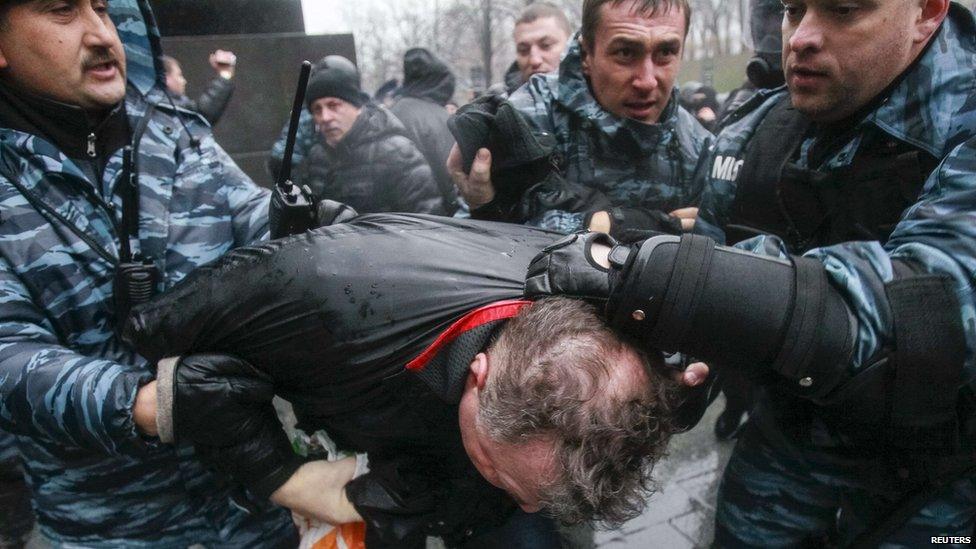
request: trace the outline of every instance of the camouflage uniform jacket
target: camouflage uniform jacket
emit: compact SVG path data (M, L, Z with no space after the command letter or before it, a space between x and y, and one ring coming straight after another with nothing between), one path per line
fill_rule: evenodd
M822 261L833 286L841 292L857 321L856 345L851 370L856 372L879 358L884 348L893 342L892 321L884 284L893 279L892 259L907 260L926 272L947 275L955 281L968 343L965 379L971 382L976 374L972 351L976 348L976 299L971 288L976 277L976 138L976 62L976 24L969 11L953 3L948 17L924 54L912 65L888 96L853 129L848 140L833 145L818 166L804 165L816 138L815 134L800 145L800 166L823 171L849 166L859 146L894 139L921 148L941 161L924 184L917 202L905 211L887 242L867 241L847 242L805 251L804 255ZM738 170L757 127L776 102L784 98L785 88L761 91L733 115L733 122L719 134L697 177L705 189L695 231L724 242L730 209L736 196ZM760 236L738 243L738 247L763 254L785 256L786 246L775 236Z
M302 108L296 133L291 165L294 174L303 163L311 150L317 144L324 143L324 139L318 131L313 117L307 109ZM277 177L284 159L289 123L285 123L278 138L273 144L267 165L268 171L273 178Z
M536 75L510 96L509 101L528 118L536 130L554 135L561 173L568 180L599 191L615 206L627 206L661 210L665 212L698 204L701 188L694 184L693 176L701 154L707 147L711 134L698 123L691 114L679 106L675 90L657 125L617 117L604 110L593 96L583 72L579 37L571 42L558 73ZM585 212L571 212L552 210L529 222L533 225L566 233L581 229Z
M6 432L0 431L0 463L4 462L11 461L17 458L16 445L16 440L14 436Z
M190 544L259 546L291 532L282 513L266 504L259 518L249 518L193 456L192 448L159 445L136 432L131 411L138 388L154 378L144 360L116 338L112 287L120 240L108 216L121 216L121 199L113 193L122 169L122 151L110 156L101 181L91 181L77 165L44 138L0 127L0 429L17 434L18 447L26 465L43 534L57 544L96 547L185 547ZM162 95L157 69L158 35L145 0L118 0L109 9L127 50L129 86L124 104L131 129L147 123L136 159L140 175L139 242L132 238L133 248L154 259L162 274L162 287L169 287L198 266L215 259L232 248L266 236L268 193L253 184L214 141L204 120L193 113L173 111Z

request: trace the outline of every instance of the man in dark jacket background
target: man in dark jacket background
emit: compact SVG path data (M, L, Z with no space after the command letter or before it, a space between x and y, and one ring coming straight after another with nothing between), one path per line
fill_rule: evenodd
M216 77L210 81L204 91L197 100L190 99L186 94L187 81L183 75L181 64L174 58L166 55L162 56L165 73L166 86L176 105L200 113L211 125L215 125L221 117L229 104L235 89L233 81L236 70L236 56L233 52L222 50L217 50L210 55L209 62L217 73Z
M424 155L430 167L442 196L444 211L449 214L457 210L457 195L454 184L445 166L454 140L447 126L449 115L444 105L453 97L455 89L455 77L446 64L424 48L411 48L404 54L403 67L404 77L398 98L390 109L402 123L419 149Z
M399 212L443 214L442 196L426 159L411 139L403 124L388 110L370 102L368 96L361 90L358 71L350 70L351 62L339 63L339 56L331 56L318 67L310 80L306 97L306 105L326 143L314 144L296 178L299 182L308 185L318 199L330 199L347 204L360 213Z

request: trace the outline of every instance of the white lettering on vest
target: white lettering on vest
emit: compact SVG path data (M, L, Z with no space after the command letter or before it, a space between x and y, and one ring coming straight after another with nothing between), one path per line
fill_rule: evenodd
M735 181L742 166L744 161L731 156L722 156L720 155L716 157L711 175L712 178L730 181Z

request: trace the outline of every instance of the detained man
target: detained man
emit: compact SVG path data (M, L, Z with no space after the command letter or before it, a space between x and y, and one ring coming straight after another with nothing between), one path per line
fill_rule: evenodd
M442 536L452 546L550 546L501 537L496 529L519 507L530 514L541 509L566 522L595 520L613 524L634 516L644 505L652 465L661 455L672 432L678 384L660 370L660 353L643 351L605 327L594 308L579 301L552 298L533 303L522 299L526 266L535 254L550 245L559 235L523 226L406 215L376 214L232 253L165 295L135 311L126 328L126 338L151 360L182 356L159 364L156 417L142 418L139 427L164 439L190 441L235 480L293 510L335 523L364 519L369 547L422 547L427 536ZM293 403L301 428L326 431L341 448L366 454L369 462L303 463L292 451L270 405L275 394Z

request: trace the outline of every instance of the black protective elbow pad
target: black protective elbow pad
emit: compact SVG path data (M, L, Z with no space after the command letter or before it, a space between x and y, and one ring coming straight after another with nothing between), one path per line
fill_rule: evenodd
M812 259L795 257L791 261L758 255L722 246L703 236L654 236L625 257L615 251L610 257L617 268L612 276L608 315L612 324L660 349L685 353L705 361L738 368L762 369L780 374L803 396L822 398L847 378L855 323L840 295L830 287L822 264Z

